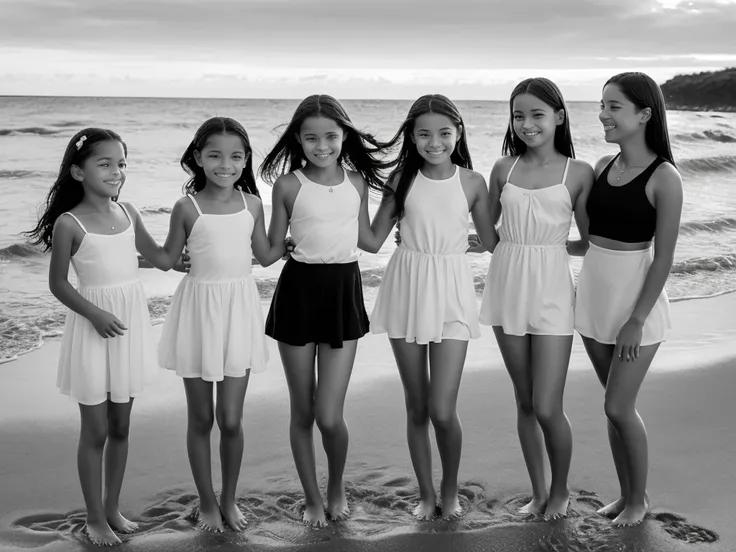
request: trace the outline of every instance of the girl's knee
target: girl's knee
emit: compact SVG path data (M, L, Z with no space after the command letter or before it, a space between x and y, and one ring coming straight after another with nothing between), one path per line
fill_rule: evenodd
M214 416L212 412L192 412L190 411L188 419L188 430L202 435L210 433L214 425Z
M301 429L308 429L312 428L315 422L315 416L313 410L297 410L292 408L291 413L290 421L291 425L295 426Z
M84 424L81 431L80 442L82 442L88 446L100 449L104 448L106 442L108 437L108 429L107 424L100 423L98 424Z
M456 412L454 408L446 407L434 407L430 406L429 413L430 418L435 429L443 430L451 428L454 425L456 417Z
M533 405L533 413L540 425L547 426L552 424L564 415L561 405L556 405L549 402L541 401L536 401Z
M331 413L329 414L317 414L316 418L316 422L319 429L323 434L330 434L338 431L344 426L344 418L340 415Z
M108 435L110 439L119 440L127 440L129 436L130 421L129 417L125 419L117 419L108 421Z
M237 416L232 416L224 415L217 419L219 429L222 436L227 438L230 437L235 437L239 436L242 430L242 418Z
M625 422L632 417L635 416L635 406L628 401L619 400L606 396L604 403L604 412L609 421L615 426Z
M407 404L407 419L414 425L423 425L429 423L430 418L429 414L429 410L427 406L411 406Z

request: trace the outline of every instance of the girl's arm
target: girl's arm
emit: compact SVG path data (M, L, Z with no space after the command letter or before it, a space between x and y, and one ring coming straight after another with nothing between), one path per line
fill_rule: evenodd
M52 250L49 273L49 287L51 292L60 302L73 311L88 319L93 325L98 334L104 338L113 337L124 334L126 327L116 316L99 308L81 296L68 281L68 276L71 254L76 235L78 244L83 237L83 233L74 220L68 216L60 216L54 226L52 242Z
M682 181L679 172L669 162L659 166L652 177L653 185L654 205L657 213L653 261L649 268L639 297L631 315L618 334L615 353L620 359L633 360L638 357L644 323L662 292L674 261L674 254L679 231L683 199Z
M284 243L289 225L290 218L290 214L287 208L288 182L284 175L275 181L272 190L272 200L271 217L268 232L268 240L270 244L275 244Z
M374 217L372 223L369 219L368 204L368 189L366 185L361 204L359 216L359 234L358 247L363 250L372 253L377 253L383 245L389 234L397 221L394 215L394 207L395 203L393 194L384 194L378 209ZM396 178L392 178L386 183L390 188L395 191L398 180L398 175Z
M184 214L182 197L174 206L170 219L169 232L164 246L160 246L152 237L147 230L137 209L130 203L124 203L135 224L135 240L136 248L145 260L149 262L153 267L166 271L174 267L181 256L186 240L186 235L184 225Z
M259 264L264 267L269 266L285 255L286 247L283 238L275 242L271 242L266 234L263 208L261 200L257 196L247 195L248 208L253 216L254 220L254 226L251 238L252 251Z
M486 187L485 179L478 172L468 171L468 182L472 187L474 194L474 200L470 212L480 243L484 250L492 253L498 243L499 239L495 227L495 221L491 204L489 191ZM476 250L479 248L475 247L471 250Z
M568 254L572 256L584 256L588 250L589 244L589 221L587 213L587 201L595 179L593 168L585 162L572 160L571 167L577 174L577 168L579 165L581 173L580 178L581 182L580 189L575 200L573 208L576 225L580 234L580 240L568 240L566 245Z

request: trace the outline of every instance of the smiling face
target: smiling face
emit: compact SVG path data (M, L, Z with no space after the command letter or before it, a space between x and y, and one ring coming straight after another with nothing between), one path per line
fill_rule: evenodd
M208 138L202 150L194 150L194 158L196 162L203 170L208 183L220 187L231 187L240 179L248 158L248 154L240 136L232 134L214 134Z
M550 106L532 94L520 94L514 98L512 107L513 127L514 133L529 147L538 147L554 139L558 126L564 123L564 110L556 111Z
M108 197L112 198L118 196L121 188L125 181L127 166L124 147L120 142L115 140L110 140L97 143L93 147L93 153L80 165L72 165L72 176L77 180L83 183L86 192L94 193L103 197Z
M425 161L433 165L438 165L449 162L460 136L459 130L453 121L447 116L435 113L426 113L416 118L411 136L419 154Z
M610 83L604 87L601 102L601 110L599 118L604 127L605 140L610 143L619 143L640 132L644 131L652 111L648 108L640 110L623 93L617 84Z
M301 126L297 139L301 145L305 156L308 162L320 168L326 168L336 163L341 154L343 142L347 136L344 130L337 122L330 118L318 116L313 116L305 119Z

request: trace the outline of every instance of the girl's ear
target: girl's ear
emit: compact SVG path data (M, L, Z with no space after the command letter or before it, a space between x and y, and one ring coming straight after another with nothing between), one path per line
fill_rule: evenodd
M652 112L651 108L647 107L640 112L641 116L640 123L643 124L647 122L651 119Z
M80 167L76 165L72 165L70 169L70 173L72 177L76 180L80 182L82 182L84 177L83 175L83 171Z
M556 123L558 126L564 124L566 115L564 109L560 109L557 113L557 123Z
M457 126L457 134L456 143L459 142L462 136L463 130L463 126L464 125L460 124L458 125Z
M294 133L294 136L297 142L301 145L302 145L302 143L301 138L299 133Z
M201 158L201 152L198 150L194 150L193 153L193 157L198 166L202 167L203 166Z

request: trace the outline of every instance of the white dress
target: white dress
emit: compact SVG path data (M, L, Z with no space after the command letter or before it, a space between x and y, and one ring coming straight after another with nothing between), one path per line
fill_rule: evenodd
M248 369L258 372L265 370L268 359L260 297L251 271L252 259L251 239L254 223L243 195L244 210L231 214L203 214L194 197L189 195L199 215L186 242L191 262L190 272L185 275L176 290L166 317L158 351L159 364L166 369L175 370L180 377L196 377L211 382L222 381L224 377L243 377Z
M482 301L480 320L483 325L501 326L505 334L520 336L527 334L542 335L572 335L574 320L574 283L566 246L572 219L573 207L571 197L565 184L570 161L566 162L562 183L539 189L525 189L510 183L511 173L518 162L518 157L512 166L501 194L502 215L499 233L500 241L492 255Z
M83 224L71 213L65 213L73 218L85 233L77 251L70 259L78 280L77 290L82 297L98 307L115 315L128 328L122 336L102 338L88 319L72 311L67 314L61 346L57 376L57 387L73 401L90 406L106 402L109 393L111 402L126 403L132 398L140 396L145 385L156 372L155 349L146 297L138 275L138 262L133 224L125 207L120 205L130 222L128 228L118 234L106 235L87 232Z
M468 202L461 185L459 167L455 167L455 174L446 180L429 180L419 170L406 197L404 215L401 221L401 243L394 252L386 268L370 320L372 333L387 333L389 338L402 338L409 342L424 344L450 339L467 340L480 336L475 292L471 270L465 253L468 247L469 213Z

